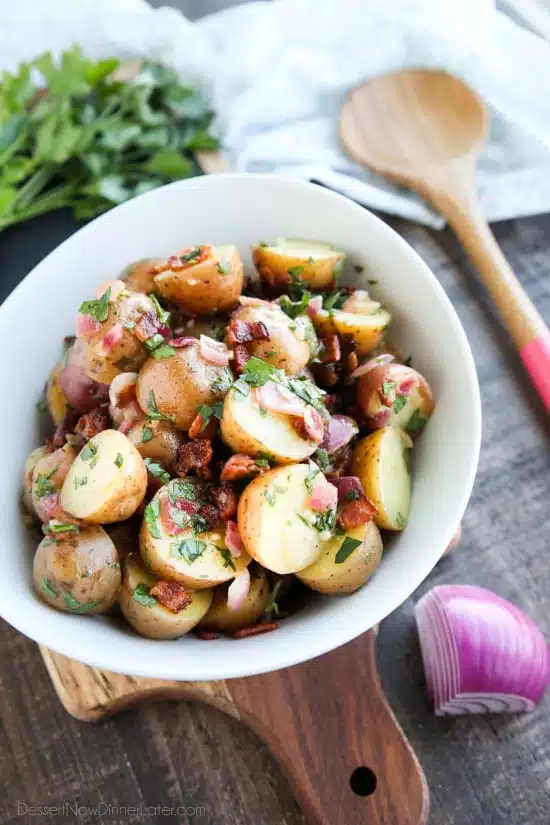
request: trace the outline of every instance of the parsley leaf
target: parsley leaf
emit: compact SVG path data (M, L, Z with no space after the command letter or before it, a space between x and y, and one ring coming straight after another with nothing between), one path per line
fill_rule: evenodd
M320 473L319 469L313 461L309 461L308 466L308 473L304 483L307 491L311 494L313 490L313 483L315 479Z
M166 311L161 305L155 293L149 293L148 297L154 305L155 310L160 322L167 325L170 320L170 312Z
M163 484L167 484L170 480L170 476L168 472L158 463L149 458L145 458L144 463L149 473L154 477L159 479Z
M40 586L42 590L45 594L51 598L57 598L58 595L52 584L47 579L43 578L40 581Z
M344 495L344 499L349 502L359 500L361 497L360 493L356 490L350 489Z
M404 395L397 395L397 396L393 404L393 409L395 413L399 413L407 404L407 397Z
M225 261L221 262L218 262L217 266L217 270L220 274L224 275L229 273L230 269L230 267L229 262Z
M85 603L80 602L70 593L62 593L61 595L64 603L71 612L80 613L84 613L88 612L97 606L98 602L97 600L91 600Z
M256 356L252 356L246 363L240 378L250 386L254 387L258 387L262 386L269 381L280 377L281 371Z
M396 384L395 382L390 380L391 381L384 381L382 384L382 390L383 394L387 396L388 395L396 388Z
M141 441L142 443L146 443L153 439L153 433L151 429L151 428L146 425L143 425L141 432Z
M320 532L328 531L332 531L336 525L336 511L329 507L325 512L319 513L315 516L315 520L313 524L313 527Z
M159 346L152 351L152 357L156 360L172 357L176 352L175 348L169 345L165 345L163 346Z
M157 420L167 420L173 422L175 417L161 413L158 409L155 398L154 391L151 389L148 394L147 399L147 415L150 419Z
M263 494L270 506L274 506L276 502L276 494L268 488L266 488Z
M204 404L198 405L196 409L198 414L201 416L203 423L201 428L201 432L205 430L213 416L219 419L221 419L223 411L223 402L216 402L210 405Z
M399 529L404 529L406 525L406 520L404 516L403 516L401 512L398 512L396 516L396 524Z
M343 289L337 289L323 296L323 309L329 311L341 308L349 296L347 291Z
M332 464L328 453L326 449L322 448L318 448L315 454L315 458L318 465L323 472L330 472L332 468Z
M98 457L98 448L94 442L90 439L81 451L80 456L82 460L90 462L90 468L93 469L97 463Z
M48 474L37 474L34 484L34 492L36 497L40 499L57 491L57 485L51 479L59 468L57 464Z
M134 589L132 593L132 598L137 602L145 607L151 608L157 604L156 598L150 595L150 590L151 588L144 583L139 583Z
M308 291L304 291L300 299L294 302L288 295L282 295L279 302L281 309L291 318L295 318L306 311L311 295Z
M170 550L170 555L175 558L183 560L190 564L203 555L208 546L206 542L196 539L185 539L180 542L172 542Z
M348 536L347 535L336 554L335 559L335 564L341 564L348 559L352 552L362 545L362 541Z
M405 428L408 433L412 435L416 435L423 427L425 424L427 419L421 415L418 408L416 408L410 418Z
M155 498L145 506L144 514L145 522L150 533L153 538L158 539L162 537L158 524L158 520L160 516L160 503L158 498Z
M48 408L48 407L45 399L43 395L36 403L36 408L39 413L42 414L46 412Z
M121 453L119 452L116 457L114 462L117 467L120 468L122 467L124 460L124 459Z
M106 321L109 313L109 304L111 293L111 287L109 286L104 294L99 299L95 300L84 301L79 308L79 313L92 316L96 321L101 322Z
M236 567L234 563L233 558L228 548L224 548L217 546L215 547L220 554L224 562L224 568L230 568L234 571L236 571Z

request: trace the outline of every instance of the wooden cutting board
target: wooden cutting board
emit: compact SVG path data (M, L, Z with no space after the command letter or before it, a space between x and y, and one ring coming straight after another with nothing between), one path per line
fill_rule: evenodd
M287 776L308 820L314 825L425 825L428 816L429 798L425 777L413 751L384 697L378 677L376 661L376 631L371 630L352 642L322 657L292 668L259 676L215 682L180 682L136 678L94 669L41 647L41 652L60 701L71 715L83 721L95 721L140 702L180 699L205 702L248 724L265 742ZM215 642L203 642L212 645L211 652L215 656Z

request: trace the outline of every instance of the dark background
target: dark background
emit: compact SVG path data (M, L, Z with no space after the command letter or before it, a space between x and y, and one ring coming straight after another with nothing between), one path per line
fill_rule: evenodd
M415 595L383 623L379 639L379 662L382 680L394 710L424 767L431 790L431 825L548 825L550 821L550 723L547 699L533 714L436 720L428 709L413 615L413 603L433 584L455 582L484 585L524 607L550 637L550 456L547 420L523 375L509 341L451 233L431 231L393 218L390 223L413 244L438 276L462 319L474 352L482 390L484 433L478 477L464 521L464 537L458 552L441 563ZM303 819L278 768L261 743L242 725L210 708L182 703L147 706L94 726L72 720L59 705L35 645L4 623L0 628L0 789L0 825L40 822L53 825L131 823L163 825L188 822L203 825L299 825ZM493 227L508 259L546 319L550 320L550 215L499 224ZM0 286L2 298L46 254L77 228L70 216L59 212L0 234ZM17 816L25 809L19 803L38 806L63 804L129 806L203 806L207 811L185 817L115 815ZM175 4L194 17L229 4L220 0L185 0ZM360 692L360 684L348 688Z

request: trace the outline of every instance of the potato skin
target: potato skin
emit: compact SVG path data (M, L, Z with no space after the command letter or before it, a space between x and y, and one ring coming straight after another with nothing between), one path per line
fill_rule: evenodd
M342 268L345 257L345 253L335 250L333 256L321 258L301 257L294 255L284 254L271 246L257 245L252 248L253 261L261 278L272 287L284 288L292 281L288 270L295 271L299 269L299 278L311 289L326 289L332 287Z
M120 563L115 546L107 534L101 527L93 525L73 534L64 534L63 538L45 537L37 549L33 564L33 582L38 595L50 605L61 611L80 614L87 613L104 613L112 607L118 597L121 581Z
M133 595L137 585L142 584L151 589L159 580L149 572L136 554L132 554L123 559L123 576L119 602L124 617L137 633L147 638L162 640L178 638L191 630L203 617L209 609L212 599L212 590L204 590L191 593L193 601L179 613L174 613L157 601L154 605L148 606L137 601Z
M46 522L53 516L42 507L42 498L46 497L40 495L41 481L47 479L53 486L50 492L60 492L77 454L73 446L66 443L62 448L46 453L34 466L32 481L32 498L34 510L41 521ZM60 505L57 509L54 517L62 521L67 514Z
M60 373L63 368L63 362L59 362L48 379L46 391L46 402L50 415L55 426L58 426L67 413L69 408L67 400L63 394L60 386L59 377Z
M208 612L200 622L199 626L221 631L234 631L244 627L248 627L256 623L265 611L269 596L269 588L266 571L257 565L251 571L251 583L249 593L241 606L236 609L229 609L227 602L227 595L229 584L220 585L214 589L212 603Z
M297 573L297 577L308 587L318 592L331 595L352 593L364 585L381 562L383 548L381 534L373 520L356 528L348 530L345 535L336 537L325 543L318 559L309 567ZM336 563L336 556L338 551L347 537L362 541L361 545L356 548L343 563Z
M126 282L128 289L147 295L156 291L154 280L155 274L154 267L163 263L163 258L144 258L130 264L120 273L119 278Z
M232 382L232 374L228 367L220 367L206 362L201 356L197 344L178 349L173 357L157 360L151 358L145 363L140 372L137 383L137 401L146 415L149 411L150 392L153 393L158 411L171 419L177 429L188 430L197 412L197 406L201 404L209 404L222 399Z
M383 421L383 425L400 427L407 431L411 421L427 420L433 412L435 404L431 389L426 379L414 369L398 363L388 363L374 367L359 378L356 389L357 404L365 416L370 428L375 429L382 425L378 422ZM391 393L389 406L382 403L381 395L384 396L384 386L388 387ZM406 395L399 396L399 387L406 382L411 385ZM394 399L400 398L404 403L399 405L396 412ZM420 431L421 427L412 431L411 423L411 434L415 435Z
M26 460L22 478L22 502L27 511L36 517L36 512L33 501L32 494L32 485L34 469L37 463L44 457L53 451L45 445L32 450Z
M159 420L152 420L145 418L133 426L127 434L128 439L134 444L141 455L144 459L148 458L159 463L168 471L172 473L179 448L184 442L184 438L170 422Z
M269 340L254 341L247 347L251 355L256 356L291 375L296 375L307 365L311 357L310 346L306 327L296 323L284 313L277 304L267 303L251 306L243 306L234 313L232 317L237 320L250 321L254 322L259 321L264 323L269 333Z
M213 248L207 259L177 271L169 269L156 275L154 279L156 292L164 298L175 303L190 313L206 316L226 311L235 306L243 289L243 265L237 248L233 245Z
M331 334L350 335L355 340L357 355L362 356L368 354L382 341L383 334L391 319L390 315L385 310L381 310L374 315L364 315L336 310L329 311L323 309L314 315L313 321L319 336L326 336Z

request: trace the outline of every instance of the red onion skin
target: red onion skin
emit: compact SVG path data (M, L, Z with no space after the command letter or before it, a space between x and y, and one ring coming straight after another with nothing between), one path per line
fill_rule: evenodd
M326 450L330 454L334 454L347 445L359 432L359 428L355 420L349 416L337 414L332 416L325 428L323 439L320 445L321 448Z
M350 492L357 493L362 499L365 495L364 490L361 482L359 478L355 476L343 476L333 480L332 483L338 488L338 498L339 502L344 503L348 500L346 497Z

